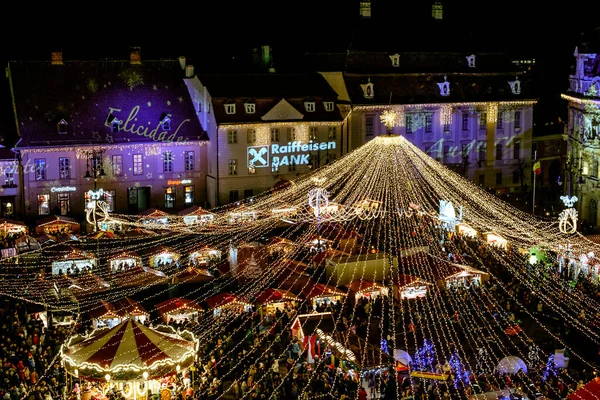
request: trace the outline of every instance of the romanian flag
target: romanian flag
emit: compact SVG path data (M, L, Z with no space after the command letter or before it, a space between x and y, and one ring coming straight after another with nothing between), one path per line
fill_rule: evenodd
M533 170L537 176L541 174L541 165L540 161L536 161L533 166Z

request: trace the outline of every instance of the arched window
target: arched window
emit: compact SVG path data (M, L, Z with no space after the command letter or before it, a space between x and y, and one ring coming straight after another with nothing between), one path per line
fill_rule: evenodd
M589 205L589 214L588 218L590 226L595 227L596 227L597 223L597 219L598 207L597 202L595 199L591 199Z

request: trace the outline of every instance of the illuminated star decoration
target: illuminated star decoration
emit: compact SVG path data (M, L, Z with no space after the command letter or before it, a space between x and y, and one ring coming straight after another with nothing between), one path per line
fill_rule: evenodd
M107 143L111 143L110 144L114 143L114 139L112 135L108 134L107 133L106 138Z
M159 179L164 179L164 175L160 174L162 175L159 175Z
M152 173L150 172L149 171L146 175L148 179L151 179L152 177Z
M134 187L140 187L141 186L140 182L135 182L134 185Z
M181 104L184 100L183 97L178 97L178 100Z
M101 139L100 134L98 131L92 131L93 140L94 139L99 139L97 140Z

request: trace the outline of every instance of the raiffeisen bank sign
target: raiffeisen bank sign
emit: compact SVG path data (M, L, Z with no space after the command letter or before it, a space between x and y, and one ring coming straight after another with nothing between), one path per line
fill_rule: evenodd
M256 146L249 146L247 150L248 166L251 168L263 168L271 166L276 167L290 165L308 165L310 162L310 152L322 150L336 150L336 142L314 142L311 140L307 143L303 143L299 141L289 142L285 145L276 144Z

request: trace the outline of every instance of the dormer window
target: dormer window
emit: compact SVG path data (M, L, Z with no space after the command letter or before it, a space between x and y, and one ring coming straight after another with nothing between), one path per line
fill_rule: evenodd
M168 131L170 130L170 126L171 120L169 115L165 113L162 114L160 122L162 127L162 128L164 131Z
M391 60L393 68L394 67L399 67L400 55L396 53L396 54L391 55L389 56Z
M324 107L326 111L330 112L334 110L334 102L330 101L325 101L324 103Z
M57 129L59 134L66 134L68 133L67 128L67 123L63 118L57 125Z
M315 110L315 102L311 101L306 101L305 103L304 101L305 108L307 112L314 112Z
M225 110L226 114L235 114L236 112L236 104L234 103L227 103L229 104L225 104Z
M367 84L361 84L361 88L362 88L365 99L373 99L374 97L374 87L373 83L370 82L370 77Z
M437 84L440 90L440 95L445 96L449 96L450 94L450 84L447 80L447 76L444 76L444 82L438 83Z
M252 102L248 102L244 104L246 114L254 114L256 111L256 104Z
M113 115L111 113L107 119L107 125L111 127L111 131L114 133L120 132L122 121L117 118Z
M476 66L475 62L476 60L476 56L473 54L469 55L471 56L466 56L467 61L468 63L468 67L473 68L477 67Z

